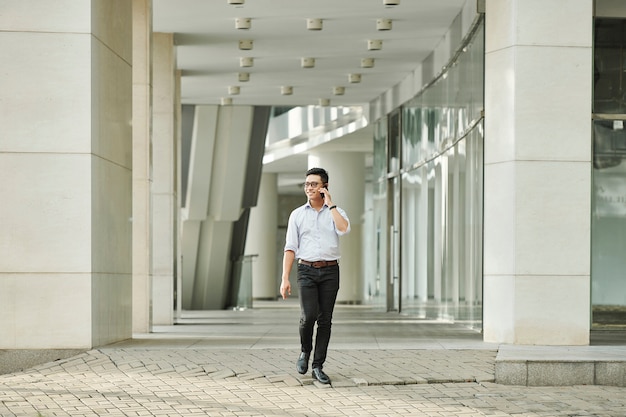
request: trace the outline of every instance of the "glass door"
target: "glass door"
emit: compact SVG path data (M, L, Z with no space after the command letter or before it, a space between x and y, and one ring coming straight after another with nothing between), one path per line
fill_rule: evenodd
M401 109L398 109L389 115L388 132L388 159L387 164L388 168L387 181L387 283L387 311L402 311L401 298L402 290L401 267L402 263L401 256L402 251L400 242L402 230L401 219L401 179L400 174L401 162Z
M626 326L626 220L626 24L626 19L596 18L594 22L594 84L593 107L593 172L591 246L592 326L597 329Z
M594 120L594 157L591 234L592 240L592 323L594 328L604 328L618 326L626 326L626 260L625 256L626 248L626 120L615 119L611 120Z
M387 189L388 193L388 237L387 241L388 245L387 300L387 311L401 311L401 292L402 282L400 278L401 274L401 260L400 237L401 233L400 198L400 191L401 187L399 177L393 177L388 180L388 185Z

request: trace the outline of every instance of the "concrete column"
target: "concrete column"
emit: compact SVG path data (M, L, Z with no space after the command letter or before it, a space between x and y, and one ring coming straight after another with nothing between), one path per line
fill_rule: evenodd
M183 309L182 274L182 224L183 220L182 209L183 205L182 198L182 150L183 146L182 141L182 107L181 92L182 70L178 69L175 72L175 89L174 112L174 123L175 127L174 146L175 151L173 156L174 162L174 202L175 206L174 217L174 260L174 279L176 291L175 310L173 313L176 319L181 318Z
M195 285L199 240L203 221L207 218L212 168L214 157L214 149L217 138L216 129L218 118L218 106L199 105L195 107L191 147L190 151L186 200L181 227L182 272L181 283L182 308L187 309L192 309L193 290Z
M132 137L130 120L132 116L132 3L120 0L95 0L88 2L39 2L19 0L4 0L2 6L12 13L0 13L0 54L5 58L0 63L0 180L3 202L0 209L0 349L86 349L131 337L131 297Z
M246 167L246 158L241 158L248 153L254 110L252 106L220 106L215 127L214 149L211 150L213 161L210 172L205 172L209 180L207 213L200 227L196 252L195 277L192 298L192 309L219 309L227 307L229 301L227 297L231 267L230 252L233 224L241 217Z
M152 320L155 325L173 324L174 279L175 273L175 254L176 200L176 139L175 100L176 96L175 63L175 53L172 33L153 33L153 108L152 159L153 163L152 202L152 249L153 269L152 292Z
M340 261L341 275L340 288L337 300L338 303L353 303L360 304L363 299L364 280L361 269L361 237L364 217L365 171L365 162L364 155L360 153L338 152L314 152L309 155L308 168L319 167L326 169L329 175L329 191L333 197L333 202L346 211L351 223L351 232L341 237L340 242L341 257Z
M277 255L276 246L276 232L278 225L278 202L277 175L272 173L263 173L261 180L257 206L251 209L248 228L245 255L258 255L253 261L252 266L253 288L253 299L275 300L279 290L279 274L277 270L276 259Z
M133 258L132 262L133 274L132 308L133 314L133 333L149 333L151 327L152 263L151 250L152 226L151 187L151 167L152 80L151 74L152 0L133 0L133 156Z
M593 0L487 0L486 5L484 226L484 339L489 342L524 344L584 345L589 343L590 313L590 234L592 55Z

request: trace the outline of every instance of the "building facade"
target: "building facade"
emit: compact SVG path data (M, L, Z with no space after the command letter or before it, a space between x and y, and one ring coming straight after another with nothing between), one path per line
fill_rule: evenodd
M623 275L624 179L624 50L626 7L618 0L507 0L467 1L434 51L398 85L373 99L366 108L317 109L334 128L307 141L271 143L284 138L275 127L298 112L297 124L317 132L311 111L300 109L278 112L269 106L182 105L174 34L153 32L151 0L35 1L5 0L0 7L0 49L5 57L0 85L0 179L3 196L0 221L0 349L89 349L148 332L154 324L172 324L187 311L230 307L241 288L242 258L254 254L252 298L276 298L280 250L281 202L297 200L280 192L280 177L263 158L308 155L302 169L319 164L331 171L331 185L353 220L353 232L343 244L341 303L373 303L390 312L464 323L483 332L486 342L585 346L594 327L626 325L626 280ZM354 135L368 139L364 148L335 145Z

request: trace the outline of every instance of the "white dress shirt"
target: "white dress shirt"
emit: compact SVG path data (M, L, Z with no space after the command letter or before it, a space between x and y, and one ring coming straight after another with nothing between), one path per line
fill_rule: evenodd
M333 220L331 211L328 206L324 205L320 211L316 211L307 201L307 203L295 209L291 214L289 218L286 238L285 251L289 250L294 252L297 259L301 259L312 262L323 260L327 261L340 259L339 244L339 236L346 234L350 232L350 223L345 211L337 207L336 209L348 223L348 227L346 231L342 232L337 229Z

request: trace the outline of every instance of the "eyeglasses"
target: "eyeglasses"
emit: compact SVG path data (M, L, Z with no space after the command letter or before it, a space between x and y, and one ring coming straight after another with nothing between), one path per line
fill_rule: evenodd
M304 188L312 187L315 188L316 188L321 184L317 182L305 182L304 184Z

